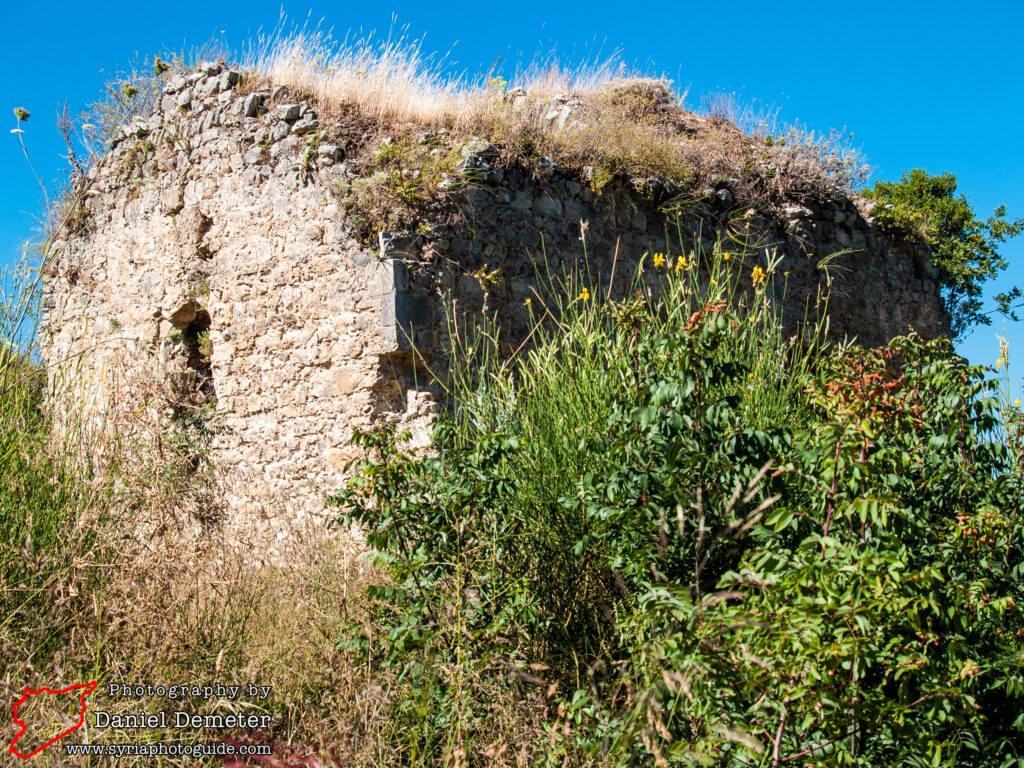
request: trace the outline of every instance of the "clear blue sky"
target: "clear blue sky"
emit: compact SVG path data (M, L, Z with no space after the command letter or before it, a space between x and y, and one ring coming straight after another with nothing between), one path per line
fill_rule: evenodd
M394 14L413 36L425 36L424 49L448 52L460 70L487 70L499 55L507 61L556 50L568 61L623 50L625 60L689 88L689 105L698 106L702 94L723 91L780 108L782 118L818 129L849 128L881 179L897 178L903 169L922 167L933 173L953 171L979 215L988 215L997 204L1007 204L1011 215L1024 215L1024 58L1020 56L1024 2L827 2L678 2L672 3L533 2L515 3L285 3L284 10L292 21L321 20L341 38L347 30L388 33ZM172 3L23 2L6 5L0 55L6 85L0 111L14 128L13 107L22 106L33 112L25 137L44 180L56 179L63 160L54 117L65 99L74 113L99 94L105 77L138 54L187 49L216 37L236 50L261 29L273 29L283 8L279 0L180 1ZM0 263L8 263L31 230L40 195L13 135L0 131ZM959 349L974 363L995 364L1001 320L974 333ZM1007 323L1014 393L1019 396L1024 365L1024 323ZM1011 267L989 294L1024 281L1024 237L1003 247Z

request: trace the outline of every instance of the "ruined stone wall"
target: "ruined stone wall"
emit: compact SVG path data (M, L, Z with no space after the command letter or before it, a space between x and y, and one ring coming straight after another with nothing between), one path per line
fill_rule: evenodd
M479 140L462 143L459 168L472 184L455 183L412 233L383 233L372 248L356 237L336 192L359 177L359 167L311 107L282 88L254 91L219 64L171 80L155 114L125 127L104 163L92 171L82 215L58 246L46 280L44 331L47 357L57 370L84 360L93 407L149 414L162 423L203 419L212 427L207 460L232 482L226 513L234 523L264 531L268 542L285 536L298 522L323 515L323 496L341 483L352 431L389 418L409 424L422 445L439 397L411 363L409 333L428 364L443 365L450 313L494 312L509 350L527 335L526 301L536 286L538 265L554 274L588 265L592 280L629 277L646 251L675 254L723 235L756 244L751 259L780 250L792 323L823 287L831 291L830 320L833 337L853 336L872 346L911 329L935 337L948 327L925 246L890 242L878 232L863 201L844 199L812 207L789 206L778 217L733 210L728 181L708 193L709 207L675 218L664 215L662 201L674 192L655 180L617 179L596 194L578 176L552 165L539 171L500 160L491 146ZM835 260L831 286L819 266L823 256L849 250ZM486 293L475 273L500 271Z

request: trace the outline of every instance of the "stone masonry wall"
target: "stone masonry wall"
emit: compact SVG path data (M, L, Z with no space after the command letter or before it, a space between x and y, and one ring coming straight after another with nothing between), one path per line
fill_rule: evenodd
M533 295L538 263L555 272L584 265L582 231L592 276L630 275L645 252L677 253L720 236L743 237L759 259L778 248L788 275L787 303L793 322L826 284L820 258L847 248L832 273L830 316L832 335L876 345L913 328L927 337L945 333L947 324L926 246L890 242L877 231L865 202L846 198L816 207L789 206L779 218L729 210L732 196L727 181L710 192L711 208L676 219L660 214L660 201L673 192L655 180L618 179L598 194L555 165L539 173L499 160L494 149L480 139L463 143L461 169L474 183L453 186L416 233L383 233L374 249L357 239L335 192L360 173L313 109L281 87L259 91L239 86L239 74L216 63L170 81L157 111L125 127L105 162L91 172L82 219L60 244L46 280L47 359L68 370L72 359L88 368L89 403L99 412L117 407L169 421L203 415L214 427L207 457L220 474L234 480L224 515L273 542L301 522L321 519L324 496L341 483L352 431L386 419L404 421L424 446L439 397L413 368L408 333L428 363L443 365L448 312L494 312L509 349L528 333L525 300ZM500 271L486 296L474 273Z

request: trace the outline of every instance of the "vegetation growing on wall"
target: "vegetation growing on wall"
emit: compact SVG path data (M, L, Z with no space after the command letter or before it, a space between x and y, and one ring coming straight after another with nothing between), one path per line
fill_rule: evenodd
M695 199L727 181L736 191L737 204L772 197L775 202L829 196L853 190L865 177L866 168L856 151L793 129L785 142L766 142L743 132L722 115L701 115L683 108L684 95L677 94L666 79L634 76L616 59L566 70L553 61L519 70L509 81L493 76L473 81L445 75L423 55L417 43L406 40L381 44L369 38L337 46L327 35L302 33L266 39L244 62L245 67L312 96L321 115L353 109L385 133L410 125L432 132L446 132L454 141L480 135L500 148L506 160L515 158L541 169L557 164L604 181L619 175L658 179L676 186L673 194Z
M425 134L417 137L387 138L367 162L364 177L336 184L333 188L347 214L347 221L359 239L376 245L375 239L378 232L413 230L421 218L438 205L446 190L458 183L455 178L456 150L446 146L444 140L432 134Z
M326 125L335 117L355 133L335 137L351 150L363 177L340 190L354 228L369 242L380 231L413 223L452 188L459 144L479 135L501 150L496 164L521 164L539 174L558 165L597 192L620 176L651 191L662 205L726 215L751 208L780 212L787 204L857 192L868 178L869 170L845 133L818 134L747 115L728 99L709 99L705 115L684 108L685 97L662 78L630 77L619 61L611 60L567 71L554 64L524 68L507 81L497 76L474 81L443 75L411 40L380 44L370 38L338 46L325 35L302 33L265 39L242 61L247 88L285 84L315 104ZM1001 208L986 220L977 219L963 195L957 196L955 175L931 176L917 169L906 173L900 182L881 182L863 194L882 203L875 214L885 231L895 238L922 238L931 245L956 336L991 319L981 304L982 286L1006 267L997 246L1022 231L1022 220L1009 221ZM65 113L60 122L69 147L70 181L78 183L130 118L151 113L167 78L183 70L183 55L138 63L115 78L77 126ZM120 162L132 170L147 158L153 147L148 140L125 144ZM305 173L309 174L321 132L315 133L302 160ZM87 212L79 206L71 217L61 215L73 229L88 225ZM1020 296L1015 289L996 297L998 311L1007 311Z

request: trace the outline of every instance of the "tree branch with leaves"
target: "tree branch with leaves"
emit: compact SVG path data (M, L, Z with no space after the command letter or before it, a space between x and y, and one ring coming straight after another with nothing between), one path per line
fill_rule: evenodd
M1005 206L998 206L989 219L979 219L966 197L957 193L957 178L952 172L933 176L921 168L903 172L900 180L895 182L880 181L871 189L863 192L865 197L878 203L873 213L883 231L891 236L924 240L931 248L933 262L943 286L943 298L951 319L952 336L956 339L975 326L992 324L991 315L997 313L1018 321L1016 310L1024 306L1022 289L1015 287L994 297L997 307L984 312L983 285L1008 267L1008 262L998 251L1000 245L1024 231L1024 218L1008 220Z

